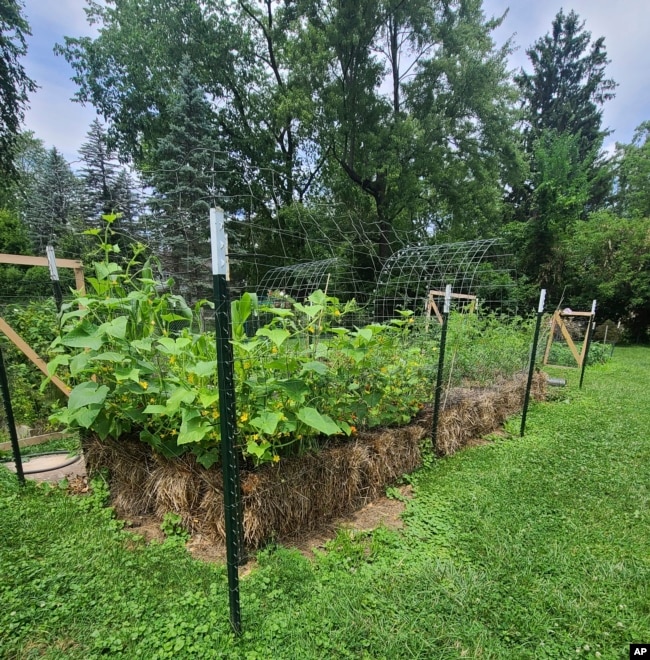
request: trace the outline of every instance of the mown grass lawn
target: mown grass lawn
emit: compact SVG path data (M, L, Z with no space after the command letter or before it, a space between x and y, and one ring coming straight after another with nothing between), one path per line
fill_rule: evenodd
M518 438L518 420L511 420L512 436L434 463L411 477L415 494L406 511L407 528L401 533L384 530L352 537L342 532L327 551L311 562L292 550L272 547L259 554L259 566L242 581L243 636L236 638L229 631L224 568L192 560L178 541L148 546L126 534L101 504L101 491L90 499L30 486L20 493L12 476L0 470L0 656L5 658L184 657L283 658L627 658L629 642L650 642L650 349L617 349L612 364L588 369L583 391L577 391L577 372L569 370L569 388L553 391L559 399L530 408L526 438Z

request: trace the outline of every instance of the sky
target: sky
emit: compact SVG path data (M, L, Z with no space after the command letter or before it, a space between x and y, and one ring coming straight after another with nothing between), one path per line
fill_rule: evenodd
M611 151L615 142L630 142L635 128L643 121L650 119L650 69L648 65L647 44L650 38L650 2L645 0L572 0L564 5L554 0L484 0L483 8L486 16L500 16L508 9L504 23L492 34L498 46L511 38L516 49L509 60L512 69L527 68L526 49L550 30L553 18L563 6L566 14L571 8L577 12L594 39L604 36L606 50L611 61L606 74L618 83L616 98L605 105L603 125L613 131L604 146ZM30 99L30 108L26 114L25 128L32 130L48 147L56 146L72 164L78 159L77 153L96 114L92 107L84 107L70 100L77 88L70 79L73 72L63 57L53 55L54 43L63 43L63 36L80 36L93 34L85 19L85 0L24 0L24 13L32 29L28 54L24 61L28 74L39 85L39 89Z

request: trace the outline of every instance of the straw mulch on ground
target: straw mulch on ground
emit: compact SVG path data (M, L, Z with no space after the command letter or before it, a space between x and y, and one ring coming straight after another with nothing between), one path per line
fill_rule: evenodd
M404 427L363 432L351 442L330 445L318 452L241 473L244 537L247 546L255 548L272 539L280 540L308 532L331 520L349 514L383 493L387 485L420 466L422 445L430 441L432 413L429 409L413 423ZM112 503L120 517L127 518L152 514L162 519L167 511L180 514L187 529L218 541L225 538L223 516L223 486L220 468L204 469L190 454L171 461L155 455L147 445L134 440L107 443L89 437L84 448L86 463L91 473L104 468L109 469ZM506 418L521 410L526 378L520 376L488 389L454 388L444 396L437 437L436 453L440 456L450 455L478 438L499 428ZM546 377L538 373L534 379L532 396L537 399L545 398Z

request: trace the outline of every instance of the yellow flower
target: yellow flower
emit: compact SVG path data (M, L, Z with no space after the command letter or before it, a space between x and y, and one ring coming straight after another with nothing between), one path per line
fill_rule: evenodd
M338 309L334 311L334 315L335 317L339 317L341 314L341 313Z
M174 436L178 434L178 431L176 429L172 429L170 433L170 435Z
M212 414L212 418L216 420L217 419L219 418L220 414L218 410L213 410Z
M240 416L240 418L239 418L242 423L244 423L249 419L249 415L247 412L243 412Z
M314 327L310 325L307 329L309 333L314 333Z
M280 456L276 454L275 454L272 459L274 463L276 463L280 462Z
M276 346L273 346L271 350L272 355L273 354L277 354L278 352L278 350Z
M176 362L176 358L175 356L171 356L169 359L170 366L171 365L172 365Z
M145 381L140 381L139 383L141 387L145 390L148 388L148 383Z

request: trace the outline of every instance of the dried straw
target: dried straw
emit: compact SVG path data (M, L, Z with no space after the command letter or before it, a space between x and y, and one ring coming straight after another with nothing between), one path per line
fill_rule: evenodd
M352 443L334 445L298 458L285 458L278 464L243 473L241 479L244 537L247 546L255 548L273 538L284 539L308 532L336 518L347 515L383 493L387 485L418 467L421 462L420 446L431 433L431 410L426 410L415 423L405 427L361 433ZM152 513L161 519L169 511L180 514L187 529L217 541L225 539L223 508L223 484L220 468L206 470L190 455L174 460L168 460L154 454L148 446L133 439L117 443L89 439L85 444L86 461L91 472L108 466L113 503L119 515L126 517ZM484 435L498 429L505 419L521 409L525 379L523 375L488 389L456 388L448 392L446 404L441 414L436 451L441 456L450 455ZM545 394L545 376L538 373L533 382L533 397L540 400Z

